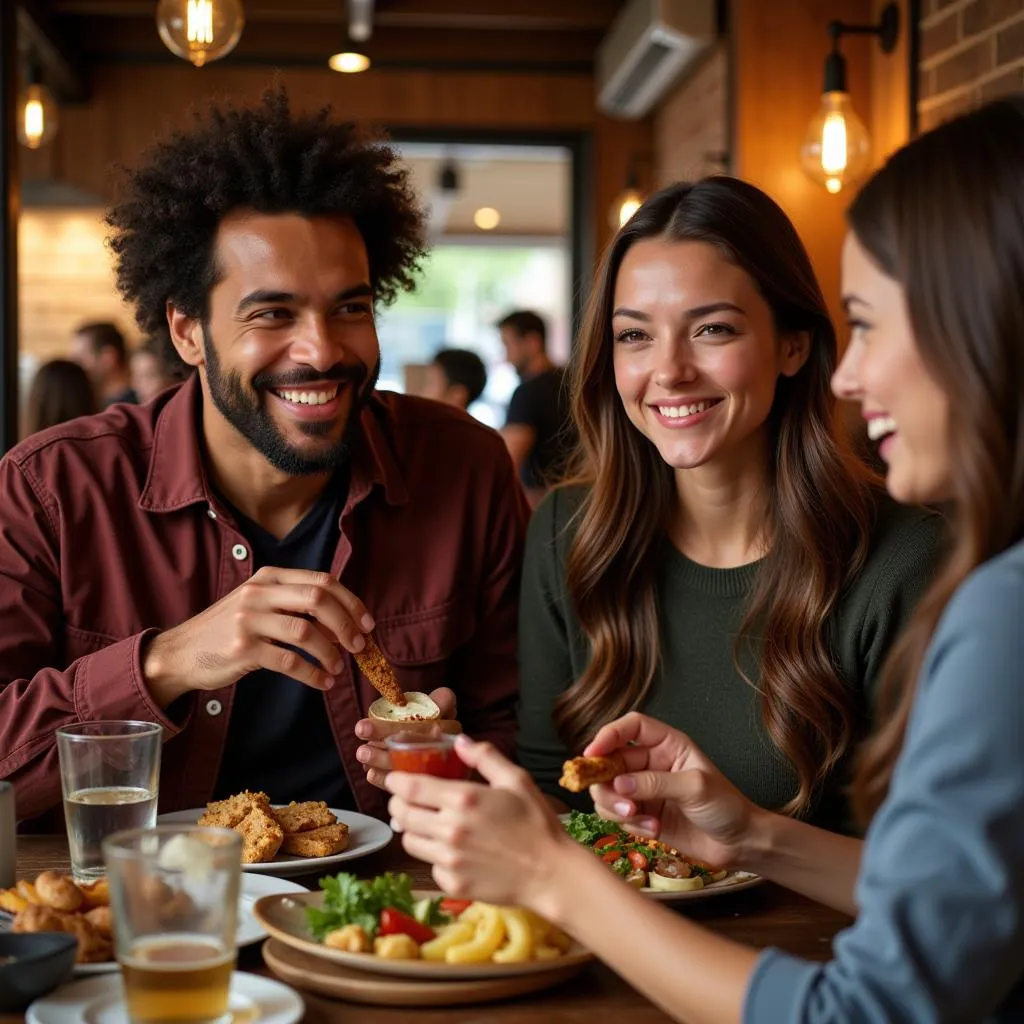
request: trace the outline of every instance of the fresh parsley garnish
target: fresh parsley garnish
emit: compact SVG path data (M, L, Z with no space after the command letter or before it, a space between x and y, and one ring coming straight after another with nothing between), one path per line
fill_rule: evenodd
M624 835L625 831L616 823L600 818L596 813L587 813L573 810L565 826L566 830L572 838L582 845L591 846L600 838L607 835Z
M388 872L368 882L360 881L354 874L344 873L321 879L320 884L325 893L322 908L306 907L307 920L314 938L321 942L327 932L352 924L359 924L371 939L376 936L381 911L386 907L392 907L412 916L414 909L411 878L404 874L395 875Z

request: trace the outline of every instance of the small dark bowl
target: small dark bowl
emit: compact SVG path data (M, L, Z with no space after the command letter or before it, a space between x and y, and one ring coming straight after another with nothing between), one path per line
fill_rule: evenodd
M35 933L0 933L0 1012L23 1010L29 1003L54 989L71 977L77 955L77 938L72 934L39 932ZM9 957L16 958L8 963L3 962Z

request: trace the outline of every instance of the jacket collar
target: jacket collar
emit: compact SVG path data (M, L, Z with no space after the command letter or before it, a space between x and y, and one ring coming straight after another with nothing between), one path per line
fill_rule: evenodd
M198 503L213 504L199 432L202 396L197 372L176 389L157 415L148 476L137 505L145 511L159 513L170 512ZM388 504L399 505L409 501L408 490L388 436L393 421L386 406L375 393L361 413L358 433L352 442L350 495L347 504L350 508L367 496L375 485L381 485Z

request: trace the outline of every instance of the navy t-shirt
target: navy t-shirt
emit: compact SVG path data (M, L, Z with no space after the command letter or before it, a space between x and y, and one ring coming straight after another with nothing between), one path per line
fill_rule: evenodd
M220 799L246 789L266 792L273 803L286 803L292 800L323 800L332 808L355 809L355 803L335 744L322 693L291 678L262 669L241 678L236 687L226 745L213 798ZM237 511L232 510L239 529L251 545L254 569L269 566L329 572L339 539L339 520L348 491L348 473L339 473L330 481L317 503L286 537L280 540Z

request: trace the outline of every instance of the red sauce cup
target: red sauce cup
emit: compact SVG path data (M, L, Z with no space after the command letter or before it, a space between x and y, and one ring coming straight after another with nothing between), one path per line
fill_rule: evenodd
M400 732L385 738L384 743L390 754L391 766L395 770L452 779L462 779L468 776L468 768L460 759L454 747L454 737L447 734L432 735L408 732Z

